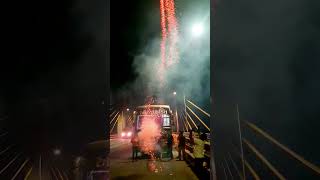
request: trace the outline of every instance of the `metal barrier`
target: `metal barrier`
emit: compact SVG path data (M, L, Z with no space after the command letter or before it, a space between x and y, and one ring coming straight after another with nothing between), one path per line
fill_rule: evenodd
M271 143L280 149L286 154L299 162L306 167L311 170L318 175L320 175L320 168L314 164L308 161L284 145L282 144L270 135L252 123L251 123L247 121L242 121L243 125L253 132ZM267 159L261 152L259 152L257 148L247 139L243 138L242 142L247 146L250 151L250 152L254 153L257 158L279 179L283 180L286 179ZM251 172L252 172L255 178L255 179L259 179L258 175L255 172L252 167L248 167L250 171ZM248 166L248 162L245 162L247 167Z
M189 133L187 132L185 132L184 135L186 139L186 145L185 150L186 162L192 166L194 166L194 160L195 158L193 154L193 145L189 137ZM210 142L208 141L206 141L204 149L205 149L204 156L204 161L207 165L205 167L204 166L205 170L210 171Z

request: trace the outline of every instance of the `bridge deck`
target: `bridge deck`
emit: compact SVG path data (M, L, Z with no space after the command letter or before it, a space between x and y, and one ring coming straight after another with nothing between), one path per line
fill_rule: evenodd
M129 140L116 139L112 139L110 145L110 165L111 179L118 180L124 179L137 180L147 180L154 179L152 180L161 179L176 179L197 180L197 177L190 168L185 161L181 161L173 160L166 162L157 161L154 163L156 168L159 171L153 171L149 170L148 165L152 162L145 159L139 159L138 161L132 162L131 157L131 144ZM177 157L177 153L178 152L174 151L174 157Z

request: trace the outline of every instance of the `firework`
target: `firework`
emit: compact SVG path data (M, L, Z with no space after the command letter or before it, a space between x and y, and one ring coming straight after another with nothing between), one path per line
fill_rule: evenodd
M177 20L175 14L175 5L174 0L160 0L160 9L161 31L161 41L160 45L161 57L161 65L159 69L159 73L160 83L163 84L165 72L165 69L179 62L179 58L177 45L178 39L178 29Z

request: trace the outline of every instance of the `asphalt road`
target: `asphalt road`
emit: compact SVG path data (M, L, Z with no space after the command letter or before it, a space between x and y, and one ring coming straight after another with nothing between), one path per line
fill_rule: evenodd
M197 177L189 167L186 162L182 161L173 160L166 162L162 162L158 160L152 161L145 159L139 159L138 161L132 162L131 157L131 145L130 140L126 139L110 139L110 153L109 157L110 159L110 174L111 180L122 180L126 179L135 180L155 180L159 179L174 180L197 180ZM174 151L174 157L177 157L177 153L178 152Z

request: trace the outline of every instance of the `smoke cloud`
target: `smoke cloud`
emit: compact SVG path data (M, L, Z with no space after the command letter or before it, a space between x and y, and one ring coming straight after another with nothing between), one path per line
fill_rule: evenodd
M134 82L126 85L117 93L128 98L128 101L134 104L139 99L141 104L145 96L152 95L157 95L160 100L167 103L171 103L172 100L170 96L174 90L181 97L185 94L187 98L194 99L196 102L206 106L210 103L210 45L209 8L207 8L207 12L200 14L198 19L194 18L190 21L186 18L178 18L179 30L179 37L178 48L179 62L167 68L163 74L159 74L159 69L161 68L160 45L161 40L159 36L150 37L142 47L140 51L141 53L135 55L132 67L134 70L137 77ZM194 37L191 31L193 23L200 23L204 25L204 33L199 37ZM154 12L152 21L160 21L159 12ZM162 75L164 82L161 87L161 83L159 80ZM145 26L146 29L150 28L147 22ZM177 14L181 14L183 12L177 12ZM145 34L141 34L143 37ZM135 96L133 98L129 96Z

